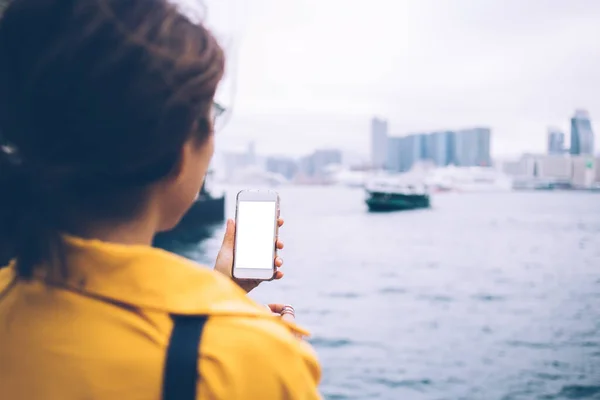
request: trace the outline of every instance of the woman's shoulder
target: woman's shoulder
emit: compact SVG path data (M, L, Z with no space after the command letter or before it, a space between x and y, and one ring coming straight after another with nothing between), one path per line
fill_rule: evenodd
M204 266L175 254L148 246L130 246L78 238L68 237L69 248L68 255L69 272L66 283L68 287L75 287L82 292L138 308L165 312L169 314L190 315L236 312L256 313L256 307L250 304L243 291L228 278Z
M210 316L206 331L206 340L214 346L209 348L211 352L214 351L216 355L227 349L235 349L235 354L240 355L244 354L250 358L257 357L273 357L273 362L278 362L276 358L280 358L282 362L302 361L317 366L316 354L310 345L305 341L297 337L299 333L306 334L303 329L295 325L291 326L278 318L268 315L247 316L243 315L232 315L230 316Z
M267 315L247 316L212 316L208 319L200 348L199 369L205 382L210 382L211 398L238 398L243 399L266 398L315 399L320 398L318 389L321 373L316 354L310 345L294 335L293 328L267 313Z

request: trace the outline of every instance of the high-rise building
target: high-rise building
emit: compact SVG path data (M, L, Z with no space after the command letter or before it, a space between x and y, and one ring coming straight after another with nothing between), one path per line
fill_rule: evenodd
M401 171L408 171L412 168L415 163L424 159L426 155L426 135L414 134L405 137L404 142L402 146L401 153L400 157Z
M576 110L575 114L571 119L571 135L570 154L575 155L594 155L594 136L589 115L587 111L583 110Z
M436 166L443 167L453 163L454 161L454 132L448 131L443 131L439 132L435 132L426 136L426 153L424 159L432 161Z
M333 165L337 165L342 163L342 151L335 149L322 149L316 151L310 155L303 157L300 161L299 165L301 173L306 176L319 178L324 176L327 174L326 167Z
M456 132L455 139L455 158L454 163L458 166L491 166L490 142L491 138L491 132L489 128L472 128Z
M294 159L287 157L268 157L266 160L266 170L269 172L280 174L289 180L293 179L298 171L298 163Z
M401 166L401 160L402 146L404 142L405 137L389 137L387 141L387 155L385 164L385 168L390 171L397 172L402 171Z
M337 149L323 149L317 150L313 153L313 161L315 166L315 170L319 173L323 172L325 167L332 165L338 165L342 163L342 152Z
M565 134L561 130L554 128L548 128L548 134L547 153L550 155L563 154L565 151Z
M458 131L443 131L426 134L415 134L402 137L388 137L386 164L386 169L398 172L405 172L411 169L417 161L429 161L440 167L451 165L464 166L491 166L490 144L491 132L489 128L475 128Z
M371 163L373 168L378 169L382 169L386 167L387 150L388 140L388 121L377 118L373 118L371 121Z
M414 134L402 137L390 137L388 140L388 149L386 163L386 169L392 172L408 172L416 162L426 159L426 154L427 136Z
M447 148L447 155L448 165L455 165L456 163L456 132L450 131L448 131L447 134L448 147Z
M312 155L307 155L302 157L299 161L299 171L302 176L307 177L313 177L315 174L315 168Z

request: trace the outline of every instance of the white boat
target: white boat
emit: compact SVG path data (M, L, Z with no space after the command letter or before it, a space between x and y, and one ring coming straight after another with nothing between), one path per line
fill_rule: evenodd
M365 189L368 191L381 191L391 193L427 194L430 191L426 182L426 175L420 170L414 169L405 173L392 173L380 171L370 176L365 183Z
M434 191L471 192L507 192L513 190L513 181L509 176L491 167L463 167L450 166L442 168L436 168L429 171L425 181Z
M325 172L329 178L332 183L339 185L350 187L363 188L367 180L367 171L354 171L338 165L333 166L329 166L325 168Z

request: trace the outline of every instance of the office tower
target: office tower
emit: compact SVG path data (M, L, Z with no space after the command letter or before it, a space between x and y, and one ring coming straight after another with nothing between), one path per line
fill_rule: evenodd
M563 154L565 150L565 134L561 131L555 128L549 128L548 131L547 153L550 155Z
M450 131L441 131L429 134L426 138L426 153L423 159L432 161L436 166L443 167L453 163L454 161L454 132Z
M594 155L594 136L589 115L587 111L579 109L581 110L576 110L575 114L571 119L571 135L570 154L575 155Z
M327 173L327 167L333 165L338 165L342 163L342 154L341 150L335 149L320 149L307 156L303 157L300 161L299 166L303 175L310 177L324 177Z
M416 162L423 160L426 154L426 136L414 134L402 137L390 137L388 140L388 149L386 163L386 169L392 172L406 172L410 170Z
M399 163L401 173L408 171L419 161L423 160L426 153L426 135L413 134L402 138L403 139L400 146Z
M293 179L298 171L298 163L294 159L287 157L268 157L266 160L266 170L269 172L279 174L283 176L289 180Z
M393 172L398 172L402 171L401 166L401 162L400 160L402 151L402 147L405 137L389 137L387 141L387 150L385 166L386 169Z
M490 144L491 132L489 128L473 128L459 131L442 131L425 134L415 134L402 137L389 137L386 160L387 170L398 172L407 172L419 161L430 161L438 167L444 167L449 165L466 166L491 166Z
M335 149L322 149L314 151L313 156L314 164L317 171L320 172L326 167L330 165L338 165L342 163L342 154L341 150Z
M374 169L382 169L386 167L385 165L387 156L388 127L388 121L376 118L371 119L371 164Z
M455 137L455 161L456 166L491 166L490 142L491 138L491 132L489 128L474 128L457 131Z

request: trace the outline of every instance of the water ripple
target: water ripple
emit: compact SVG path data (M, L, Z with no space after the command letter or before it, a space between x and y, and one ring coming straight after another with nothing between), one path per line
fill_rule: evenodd
M404 379L400 380L396 379L391 379L383 377L379 377L370 380L370 382L383 385L387 387L392 388L404 387L414 389L420 391L426 387L431 385L432 381L426 378L422 379Z
M478 294L471 296L472 299L485 302L500 301L505 300L505 297L500 295L496 295L481 293L483 294Z
M351 341L346 339L332 338L325 338L316 336L308 340L312 345L316 347L327 348L337 348L351 346L355 344Z
M571 385L563 387L559 394L558 392L557 398L578 399L593 399L593 396L600 395L600 386Z
M361 297L362 296L358 293L354 292L335 292L327 294L326 295L327 297L338 298L352 299Z
M379 290L380 295L381 294L403 294L408 292L409 291L405 288L399 287L386 287Z
M506 342L507 345L513 347L522 347L536 349L552 349L554 346L554 344L550 343L531 342L527 341L517 340L511 340Z
M418 300L423 300L435 302L452 302L454 299L452 297L444 295L422 295L418 296Z

